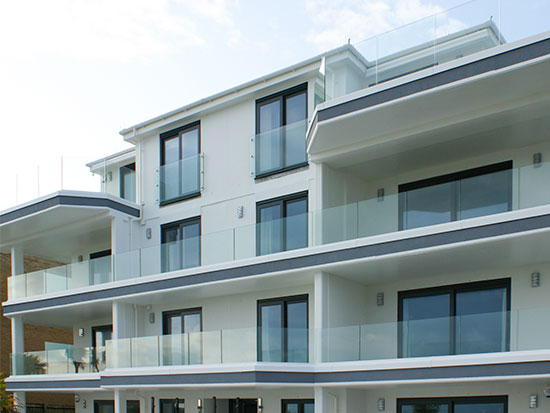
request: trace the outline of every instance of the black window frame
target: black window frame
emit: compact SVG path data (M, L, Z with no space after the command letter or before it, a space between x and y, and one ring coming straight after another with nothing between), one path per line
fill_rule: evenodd
M203 332L203 322L202 307L194 307L192 308L178 309L174 310L164 311L162 314L162 334L165 335L171 334L167 330L167 319L172 316L178 315L182 316L182 323L184 319L184 315L200 314L200 331ZM182 327L182 333L184 330L182 325Z
M136 199L132 200L130 200L125 197L126 195L124 189L124 181L129 174L130 176L130 173L126 171L130 170L134 172L134 176L135 176L136 168L136 164L137 163L133 162L131 163L123 166L119 168L119 192L120 198L128 200L132 202L136 202L137 200L137 193L134 195L136 195Z
M497 395L495 396L476 396L454 397L419 398L401 398L397 399L397 413L401 413L403 405L416 403L421 404L447 404L449 408L449 413L454 413L454 406L458 404L493 403L502 403L504 407L503 413L508 413L508 395Z
M299 94L305 93L306 109L305 107L306 121L308 118L309 110L308 93L308 81L295 86L272 94L261 98L257 99L255 103L255 123L256 121L255 130L257 136L260 132L260 112L259 108L264 105L272 103L276 101L280 101L280 114L281 124L279 127L287 126L286 118L287 116L286 111L285 100ZM306 161L292 166L283 166L277 169L255 175L255 179L258 179L303 167L308 165L307 154L306 155ZM286 139L281 139L281 165L285 165L285 149ZM255 169L257 169L257 165L259 158L258 147L256 144L254 153L255 155Z
M305 404L313 404L314 406L314 399L281 399L281 411L282 413L286 413L285 407L286 408L288 404L298 404L298 412L296 413L304 413L304 410Z
M261 308L264 306L270 306L276 304L281 304L282 308L281 315L281 323L283 331L281 335L281 340L282 362L288 362L288 326L287 307L289 303L306 303L306 328L308 332L306 340L306 348L307 360L303 363L308 363L310 347L309 338L309 294L305 294L264 299L262 299L257 301L257 327L258 331L257 338L257 358L260 363L262 360L262 336L261 331L262 325Z
M93 404L93 411L94 413L98 413L101 405L110 407L112 406L114 412L114 400L108 399L94 399Z
M456 329L455 321L456 311L456 302L455 298L457 293L478 291L502 288L506 288L506 329L505 338L506 352L510 351L511 325L510 315L511 305L511 278L496 279L465 283L448 285L403 291L398 291L398 357L403 359L403 329L402 325L403 319L403 299L410 298L425 297L447 293L450 295L449 312L449 317L451 321L449 336L449 355L456 355L456 339L455 335Z
M181 220L168 223L161 225L161 272L169 272L166 268L166 261L162 247L166 242L166 231L177 228L184 228L182 227L193 225L198 223L199 227L199 238L202 236L202 223L201 216L196 216ZM200 240L199 239L198 259L198 265L195 267L201 266L202 261L201 257L202 253ZM196 268L194 267L184 267L182 264L178 270L189 268ZM180 256L180 264L183 263L183 256ZM183 241L183 238L176 240L179 241ZM177 271L176 269L171 271Z
M263 208L278 205L281 207L282 215L279 219L282 221L283 219L287 218L287 204L291 202L302 200L306 200L306 216L309 211L309 201L308 190L286 195L257 202L256 207L256 256L261 256L261 228L259 224L262 224L260 210ZM281 241L282 245L281 252L288 251L286 243L286 226L283 225L281 232ZM304 249L309 246L308 232L309 228L309 223L306 218L306 237L307 243Z
M185 125L160 134L159 137L160 146L159 155L160 153L159 163L160 167L165 165L165 149L164 141L175 137L179 137L179 151L180 149L179 157L179 161L183 160L182 155L181 135L195 129L198 131L198 151L197 155L200 155L202 148L201 121L198 120ZM159 181L159 205L160 207L182 201L201 196L201 189L199 183L197 191L167 200L161 201L164 188Z
M403 215L406 209L406 202L405 195L410 191L447 183L455 183L452 196L451 222L457 221L458 206L459 195L457 182L466 179L509 170L513 170L513 160L496 163L461 171L420 180L398 185L398 228L400 231L404 229ZM512 211L513 193L513 178L511 177L509 182L507 195L508 211Z

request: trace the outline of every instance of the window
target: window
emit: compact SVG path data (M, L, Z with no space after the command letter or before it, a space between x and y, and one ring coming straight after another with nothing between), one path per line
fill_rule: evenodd
M305 134L307 127L307 83L293 88L261 99L256 102L256 136L255 143L256 177L260 177L307 164Z
M167 272L187 268L195 267L200 265L200 238L201 226L200 217L197 217L173 223L166 224L161 227L161 235L162 271Z
M89 285L93 285L105 283L111 281L111 272L112 268L111 261L111 250L109 249L89 254Z
M466 397L418 399L398 399L397 404L397 412L400 413L507 413L508 409L508 400L507 396L488 396L486 397Z
M282 413L314 413L314 400L308 399L306 400L282 400Z
M227 399L228 405L228 413L258 413L258 403L257 399ZM223 407L219 410L223 411ZM221 400L217 399L218 403Z
M94 400L94 413L114 413L114 401L112 400Z
M258 361L281 362L308 362L308 295L297 296L264 300L258 301Z
M200 123L198 122L167 132L160 135L161 145L160 151L161 155L159 175L159 204L164 204L189 198L200 194Z
M92 345L93 349L92 358L92 365L93 369L97 372L104 370L106 366L106 341L111 340L112 336L112 325L105 325L103 326L96 326L92 327Z
M510 211L512 207L512 161L501 163L405 184L399 186L399 229L408 229Z
M126 407L127 413L140 413L140 401L138 400L127 400L126 403Z
M510 279L503 279L403 292L399 292L399 357L414 357L456 354L468 354L509 351L509 343Z
M163 365L177 365L200 364L202 361L202 339L201 335L202 327L202 308L194 308L192 309L176 310L163 313L163 334L167 337L162 337L163 359Z
M121 167L119 171L120 177L120 197L129 201L136 202L136 176L135 169L136 171L135 163L131 163L131 164Z
M257 255L261 255L307 247L308 243L307 218L307 192L261 202L257 204Z
M176 398L176 399L159 399L160 405L160 413L185 413L185 403L184 399L180 399Z

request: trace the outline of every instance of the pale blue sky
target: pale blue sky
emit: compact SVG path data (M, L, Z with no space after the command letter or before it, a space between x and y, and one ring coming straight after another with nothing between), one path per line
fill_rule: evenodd
M30 169L34 178L37 163L58 163L60 154L82 164L128 147L117 133L122 129L209 95L297 62L344 43L350 38L353 43L464 2L460 0L282 0L275 1L249 0L1 0L0 5L0 107L1 124L0 176L3 194L14 194L15 171L21 176ZM549 4L548 0L504 0L502 11L509 29L526 26L510 24L511 16L519 16L531 25L532 14L523 16L513 9L520 5ZM497 10L498 0L477 0L477 4ZM14 203L14 195L0 198L0 210ZM42 187L50 177L42 177Z

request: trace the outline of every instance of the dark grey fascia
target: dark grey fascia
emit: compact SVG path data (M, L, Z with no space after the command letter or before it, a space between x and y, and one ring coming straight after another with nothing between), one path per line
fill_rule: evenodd
M421 249L518 233L545 228L550 228L550 214L526 218L445 232L362 246L335 250L314 254L206 272L159 280L68 295L64 296L14 304L3 303L3 310L5 315L25 311L29 311L104 299L112 299L129 295L166 290L225 280L239 279L268 273L304 269L327 264Z
M25 381L6 381L6 391L29 391L52 390L65 389L69 390L76 389L88 389L92 390L95 389L99 390L100 388L101 379L99 378L91 380L89 379L78 379L76 374L74 380L47 380Z
M492 71L501 69L550 54L550 38L526 45L460 66L386 89L332 106L318 110L315 115L307 137L308 145L312 138L312 132L315 128L316 124L327 120L384 103L445 85Z
M108 198L84 196L64 195L55 195L51 197L5 213L0 216L0 225L43 211L56 206L72 206L95 207L101 207L108 208L136 217L140 217L140 210L135 208Z

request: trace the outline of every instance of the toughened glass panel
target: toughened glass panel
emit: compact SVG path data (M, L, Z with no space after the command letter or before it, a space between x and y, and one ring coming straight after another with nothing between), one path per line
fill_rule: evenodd
M282 251L282 225L283 221L280 219L282 214L282 206L278 204L276 205L266 206L261 208L259 212L260 214L260 222L257 228L259 232L258 241L258 255L268 254Z
M505 287L496 289L462 292L456 293L456 354L468 354L506 351L507 345L507 291Z
M307 214L307 199L301 199L299 200L286 202L286 211L287 217L285 221L286 237L286 246L285 250L289 250L307 247L307 238L308 234L307 227L307 223L308 219Z
M112 265L111 261L112 257L111 255L102 257L89 260L89 267L90 285L95 285L110 282L112 278L111 275Z
M163 366L180 365L186 365L186 359L188 336L184 334L173 334L169 335L160 336L159 341L161 357L161 362Z
M186 132L182 133L181 137L182 145L182 159L188 158L197 155L199 152L199 131L198 127L193 129Z
M423 403L416 403L412 404L402 404L400 413L449 413L449 407L447 404L427 403L429 404Z
M417 189L408 191L402 194L404 204L402 214L403 229L409 229L448 222L452 220L454 183L452 182Z
M179 154L179 139L177 136L173 138L163 140L164 148L164 155L163 164L165 165L170 164L176 162L180 159Z
M455 403L454 408L454 413L504 413L505 410L504 403Z
M273 305L265 305L261 307L261 342L260 357L261 361L267 361L278 362L282 361L282 308L281 304L275 304Z
M506 212L511 209L511 201L512 169L483 175L461 180L459 186L459 207L457 219L464 219Z
M182 230L183 242L183 268L188 268L195 267L200 265L200 223L197 222L189 225L185 225Z
M257 139L257 171L260 173L281 168L282 164L281 142L282 136L280 127L282 122L281 115L281 102L278 100L273 102L265 104L259 107L259 123Z
M402 338L402 357L413 357L443 355L449 354L451 350L449 341L451 321L450 316L450 294L442 294L428 296L407 298L403 299L403 321L401 326Z
M287 362L308 362L308 340L307 317L307 302L297 302L295 303L288 303L287 308Z
M291 96L285 100L286 118L285 123L287 126L285 129L285 167L299 164L305 162L306 146L305 131L306 133L306 123L299 121L303 121L307 118L306 93L304 92L297 95Z
M284 408L284 413L299 413L298 407L298 403L294 402L286 402Z

